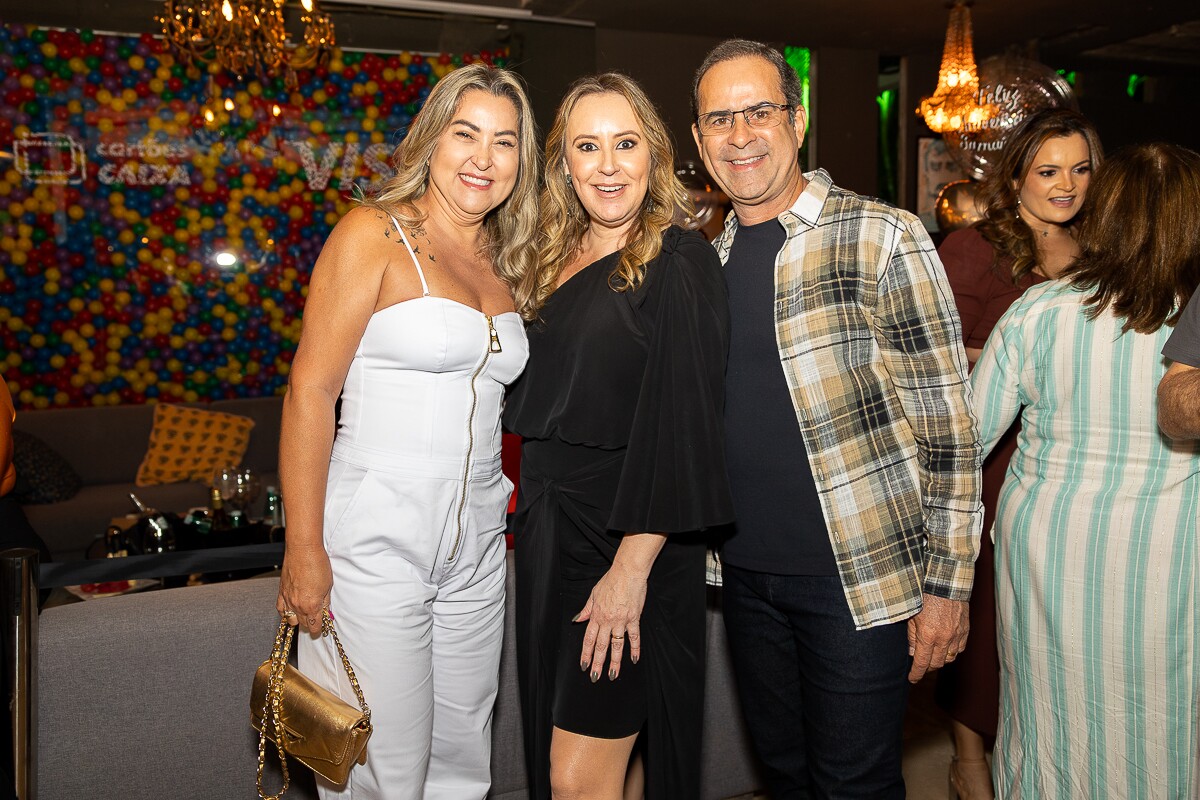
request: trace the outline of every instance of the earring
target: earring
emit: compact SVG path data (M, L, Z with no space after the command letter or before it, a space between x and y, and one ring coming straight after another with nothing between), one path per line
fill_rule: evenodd
M570 171L566 171L564 175L565 179L567 182L571 182L572 178Z

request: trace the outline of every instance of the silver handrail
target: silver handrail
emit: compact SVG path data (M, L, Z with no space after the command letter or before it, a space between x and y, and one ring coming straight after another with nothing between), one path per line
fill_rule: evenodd
M37 777L36 765L37 745L37 660L38 626L37 581L39 556L36 550L29 548L14 548L0 552L0 601L3 607L3 639L8 683L5 689L11 702L12 757L15 793L18 800L35 800Z

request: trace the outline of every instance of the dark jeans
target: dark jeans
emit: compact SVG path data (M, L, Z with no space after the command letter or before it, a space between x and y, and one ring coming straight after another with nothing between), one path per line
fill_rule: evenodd
M838 577L785 576L742 570L724 563L723 612L743 710L773 800L800 798L905 798L901 767L902 727L909 689L906 623L902 622L856 631Z

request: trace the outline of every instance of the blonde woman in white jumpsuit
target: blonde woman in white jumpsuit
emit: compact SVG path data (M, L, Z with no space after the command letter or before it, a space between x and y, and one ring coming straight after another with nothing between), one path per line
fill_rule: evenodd
M477 64L455 71L437 84L392 160L398 172L368 204L349 213L332 231L313 270L301 336L284 405L280 465L288 521L287 544L277 608L283 617L313 635L299 637L299 666L304 673L353 702L353 694L331 641L318 637L322 608L329 606L374 716L366 763L353 768L344 787L318 782L321 798L459 800L484 797L489 789L490 723L497 686L504 608L504 517L511 486L500 470L500 417L505 386L520 373L528 356L518 286L532 262L537 182L536 134L525 94L512 74ZM342 404L335 437L335 403L340 393Z

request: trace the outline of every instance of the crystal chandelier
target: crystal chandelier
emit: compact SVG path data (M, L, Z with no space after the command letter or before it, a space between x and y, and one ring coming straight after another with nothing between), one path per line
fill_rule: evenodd
M951 10L937 86L935 92L922 100L918 111L930 129L940 134L982 125L992 114L990 107L977 104L979 81L973 50L970 10L962 0L956 0Z
M304 27L302 42L294 46L289 40L284 23L285 0L166 0L163 14L159 18L166 41L186 61L213 63L238 75L245 75L255 70L268 75L284 72L290 83L295 79L293 70L309 68L328 59L335 44L333 25L329 17L317 9L314 0L301 0L302 12L300 19Z

